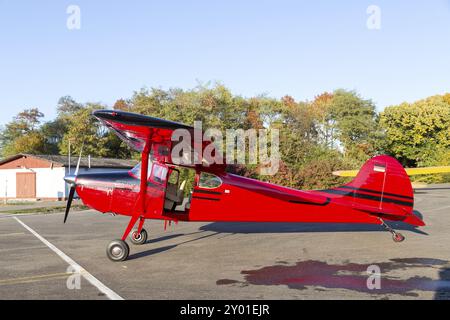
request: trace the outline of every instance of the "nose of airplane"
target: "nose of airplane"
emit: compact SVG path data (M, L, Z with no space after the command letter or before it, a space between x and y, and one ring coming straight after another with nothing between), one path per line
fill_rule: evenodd
M76 175L67 175L69 176L65 176L64 179L66 182L67 183L71 185L75 185L76 179Z

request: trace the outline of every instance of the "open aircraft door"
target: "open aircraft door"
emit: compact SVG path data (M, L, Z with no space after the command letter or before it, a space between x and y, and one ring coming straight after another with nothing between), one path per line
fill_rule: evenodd
M164 208L164 201L166 192L167 184L167 180L169 169L165 164L154 162L153 163L150 168L151 172L150 177L148 182L147 195L146 194L147 199L146 203L147 207L146 213L150 215L157 216L161 216L163 212Z

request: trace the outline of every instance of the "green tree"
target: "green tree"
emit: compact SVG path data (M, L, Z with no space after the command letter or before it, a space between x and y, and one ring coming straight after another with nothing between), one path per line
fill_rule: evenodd
M341 89L334 91L331 103L330 112L330 116L333 120L334 132L343 149L344 155L348 162L360 166L363 162L376 153L376 140L379 136L379 132L377 124L377 115L375 110L375 106L371 100L366 100L361 97L356 92L350 91L346 91Z
M130 102L131 106L130 110L134 112L175 121L182 122L189 125L193 125L195 121L202 121L205 127L212 127L224 129L242 127L246 122L246 118L248 107L248 103L242 98L238 96L234 96L227 88L220 84L216 84L210 87L204 86L199 86L191 90L173 89L166 91L159 89L142 89L134 94Z
M74 154L79 154L83 146L83 155L90 155L94 157L117 158L129 158L133 155L131 150L112 132L106 128L92 116L93 111L106 108L105 106L97 104L87 104L82 108L75 112L72 116L65 119L66 123L66 131L59 144L59 154L68 155L69 145L69 141L71 146L71 152Z
M104 136L106 131L100 125L92 116L92 111L105 108L99 105L90 104L75 112L67 121L67 130L62 140L59 145L60 154L67 155L69 148L69 141L70 143L72 153L78 154L83 146L83 154L98 157L105 156L108 152L107 148L106 148Z
M129 111L130 111L131 107L128 101L127 101L123 99L120 99L116 101L113 107L114 110Z
M314 101L310 104L311 112L312 117L315 124L315 128L317 133L318 143L323 144L326 148L335 149L338 144L336 133L336 120L331 112L333 104L333 94L325 92L315 97Z
M38 131L31 131L21 136L16 138L12 143L6 145L3 149L3 156L9 156L22 153L29 154L49 154L49 146L44 135Z
M1 152L3 157L10 156L19 153L45 153L48 149L45 137L39 132L39 126L44 115L39 109L35 108L28 109L21 112L9 123L5 126L0 135Z
M67 131L67 121L61 117L57 117L55 120L51 121L45 123L41 126L40 131L45 138L47 145L48 153L53 154L59 154L59 145L64 137Z
M404 103L400 105L388 107L380 114L380 123L385 131L386 137L384 141L384 149L389 153L400 159L403 164L410 167L442 164L440 157L444 158L450 147L450 105L447 99L448 96L435 96L412 103ZM450 165L450 163L443 163L443 165Z
M60 98L58 102L57 107L58 116L60 117L69 116L73 115L79 111L84 108L83 104L77 102L70 96L65 96Z

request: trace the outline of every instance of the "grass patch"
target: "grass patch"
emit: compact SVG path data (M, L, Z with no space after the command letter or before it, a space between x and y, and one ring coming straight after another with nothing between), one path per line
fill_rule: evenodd
M32 205L36 203L37 202L31 201L12 201L10 200L5 204L3 200L0 204L0 207L13 206L28 205Z
M66 208L66 206L60 206L56 207L50 207L34 208L18 210L13 210L3 211L0 213L5 214L20 214L37 213L46 214L64 212ZM82 205L73 205L70 210L77 211L81 211L90 210L90 208L86 206Z

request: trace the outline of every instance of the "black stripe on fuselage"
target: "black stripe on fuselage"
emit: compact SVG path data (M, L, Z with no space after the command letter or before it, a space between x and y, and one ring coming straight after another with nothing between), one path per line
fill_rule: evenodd
M201 197L197 196L194 196L191 198L196 199L203 200L216 201L220 201L220 199L214 198Z
M383 192L368 189L352 187L350 186L342 186L338 188L342 188L357 191L362 191L367 193L371 193L379 195L383 194L384 196L388 196L401 198L410 200L414 200L414 198L412 197L396 194L390 193L385 193L387 192L381 193Z
M222 193L220 192L211 191L198 189L195 189L194 192L195 193L211 194L214 195L222 195Z
M318 206L327 206L331 201L331 199L327 197L327 198L326 202L322 203L317 203L305 201L297 200L289 200L290 203L299 204L307 205Z
M411 207L413 207L413 203L409 202L402 201L394 199L381 197L382 196L377 196L369 195L358 193L355 191L348 192L343 190L332 189L330 190L326 190L320 191L325 193L341 195L345 196L349 196L362 199L371 200L379 202L383 201L383 202L396 204Z

